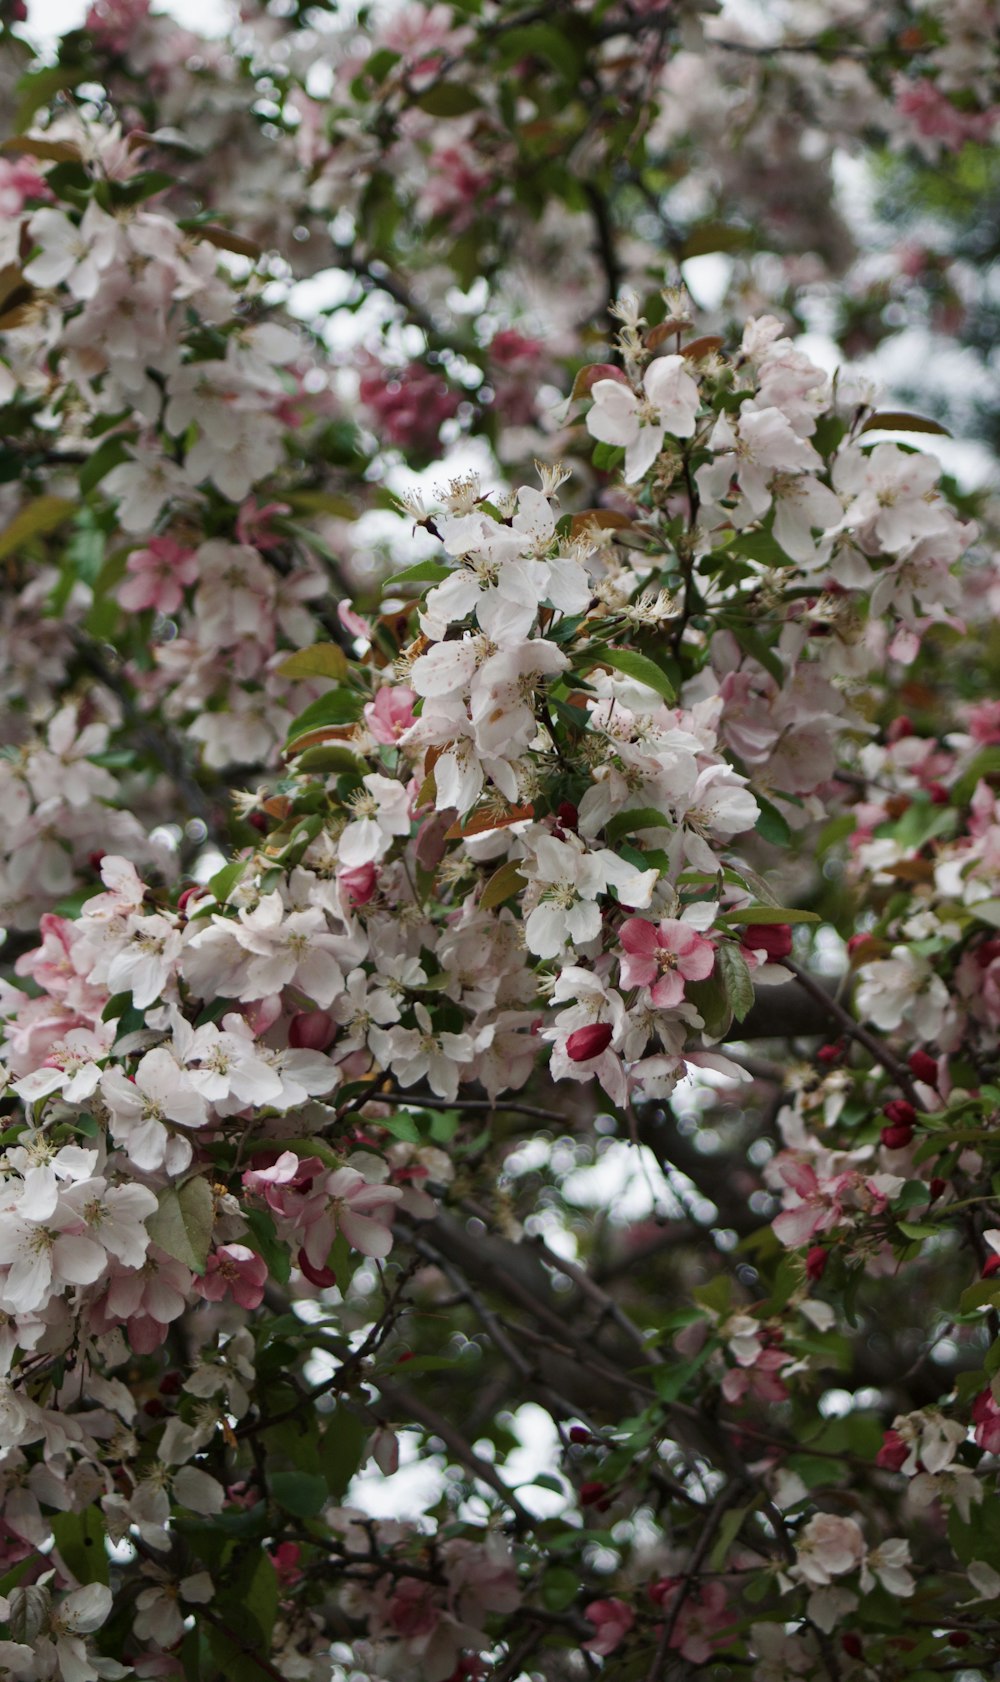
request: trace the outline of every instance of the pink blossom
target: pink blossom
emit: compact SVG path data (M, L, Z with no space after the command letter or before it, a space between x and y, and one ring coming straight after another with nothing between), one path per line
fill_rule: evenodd
M441 424L455 414L461 401L459 393L450 389L440 374L417 361L401 369L374 367L360 382L360 399L372 412L377 430L390 444L431 452L438 447Z
M719 1643L715 1638L720 1630L733 1620L728 1607L725 1587L717 1581L702 1584L687 1595L678 1615L669 1644L670 1648L679 1652L682 1657L694 1664L704 1664L709 1660Z
M228 1293L239 1306L249 1309L257 1308L262 1301L268 1276L267 1265L260 1256L242 1244L235 1243L220 1246L207 1257L205 1277L195 1280L194 1290L206 1300L220 1302Z
M146 546L131 553L126 563L127 578L117 587L117 599L122 607L135 612L151 609L165 615L176 613L182 605L184 587L197 582L198 564L194 550L181 545L168 536L151 538Z
M414 722L413 706L417 699L416 693L408 687L384 684L378 691L374 701L366 704L364 708L364 715L370 731L375 740L385 745L395 745L401 736Z
M990 1389L986 1389L977 1395L972 1405L972 1418L975 1429L974 1433L976 1443L990 1454L1000 1454L1000 1407L994 1398Z
M52 195L39 172L36 163L28 157L0 157L0 220L13 221L20 215L28 199L51 202Z
M358 866L342 870L338 874L337 880L345 904L350 908L367 904L372 898L375 892L378 872L374 862L369 862Z
M629 918L622 926L619 937L627 955L621 962L622 984L626 986L651 986L651 1000L661 1009L671 1009L684 999L684 980L703 980L711 975L715 960L715 947L686 923L679 920L667 920L655 925L642 918Z
M284 539L273 531L271 523L274 517L288 516L292 511L290 505L278 501L259 505L255 497L249 496L240 506L236 522L236 536L240 544L264 551L277 547Z
M635 1621L635 1614L627 1604L616 1598L591 1601L584 1609L584 1615L596 1628L596 1635L582 1644L584 1650L603 1657L609 1655L616 1650L631 1629Z

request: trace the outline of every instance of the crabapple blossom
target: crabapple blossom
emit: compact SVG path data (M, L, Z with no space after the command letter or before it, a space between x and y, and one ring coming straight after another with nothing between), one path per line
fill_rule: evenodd
M598 441L625 448L625 481L630 484L644 477L662 448L667 433L678 438L687 438L694 432L699 405L699 390L685 359L679 355L666 355L655 360L643 376L641 396L636 394L624 383L608 379L597 380L592 391L594 402L587 418L588 430Z

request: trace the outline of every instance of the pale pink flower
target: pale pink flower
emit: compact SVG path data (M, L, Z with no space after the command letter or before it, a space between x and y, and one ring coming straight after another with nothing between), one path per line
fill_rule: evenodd
M385 745L395 745L403 734L414 722L413 706L417 698L415 691L403 685L395 686L384 683L377 692L374 702L367 703L364 708L364 714L369 730L376 741Z
M608 1656L618 1648L634 1625L635 1615L632 1609L617 1597L592 1601L584 1609L584 1616L596 1629L596 1634L581 1644L584 1650L603 1657Z
M676 919L664 920L657 925L640 918L629 918L621 927L620 938L626 954L621 963L622 984L627 987L648 985L652 1001L660 1008L671 1009L683 1000L685 980L700 981L711 975L715 961L715 947L687 923Z
M634 483L645 475L661 450L666 434L685 439L694 433L700 401L700 393L686 358L676 354L659 357L647 369L642 382L642 395L637 395L625 382L609 379L596 380L592 392L594 401L587 417L588 432L599 441L625 447L624 477L627 483Z
M259 1255L242 1244L234 1243L220 1246L207 1257L205 1276L194 1281L196 1293L208 1301L221 1301L228 1293L241 1308L254 1309L262 1302L268 1275L267 1265Z
M135 612L152 609L163 615L175 614L182 606L184 588L194 583L198 576L198 564L194 551L179 544L168 536L151 538L146 546L131 553L126 563L127 577L117 587L117 599L122 607Z

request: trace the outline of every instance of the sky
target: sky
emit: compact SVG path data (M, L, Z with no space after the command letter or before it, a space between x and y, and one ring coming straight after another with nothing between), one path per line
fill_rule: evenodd
M49 45L62 34L82 24L88 7L89 0L27 0L29 30L40 45ZM222 33L231 10L226 0L161 0L156 9L174 15L179 23L206 33Z

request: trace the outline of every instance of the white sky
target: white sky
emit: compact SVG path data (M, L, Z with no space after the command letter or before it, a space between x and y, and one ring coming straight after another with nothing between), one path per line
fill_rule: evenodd
M27 0L29 32L40 45L49 45L65 32L82 25L90 0ZM182 24L205 33L224 33L231 10L227 0L163 0L154 9L172 14Z

